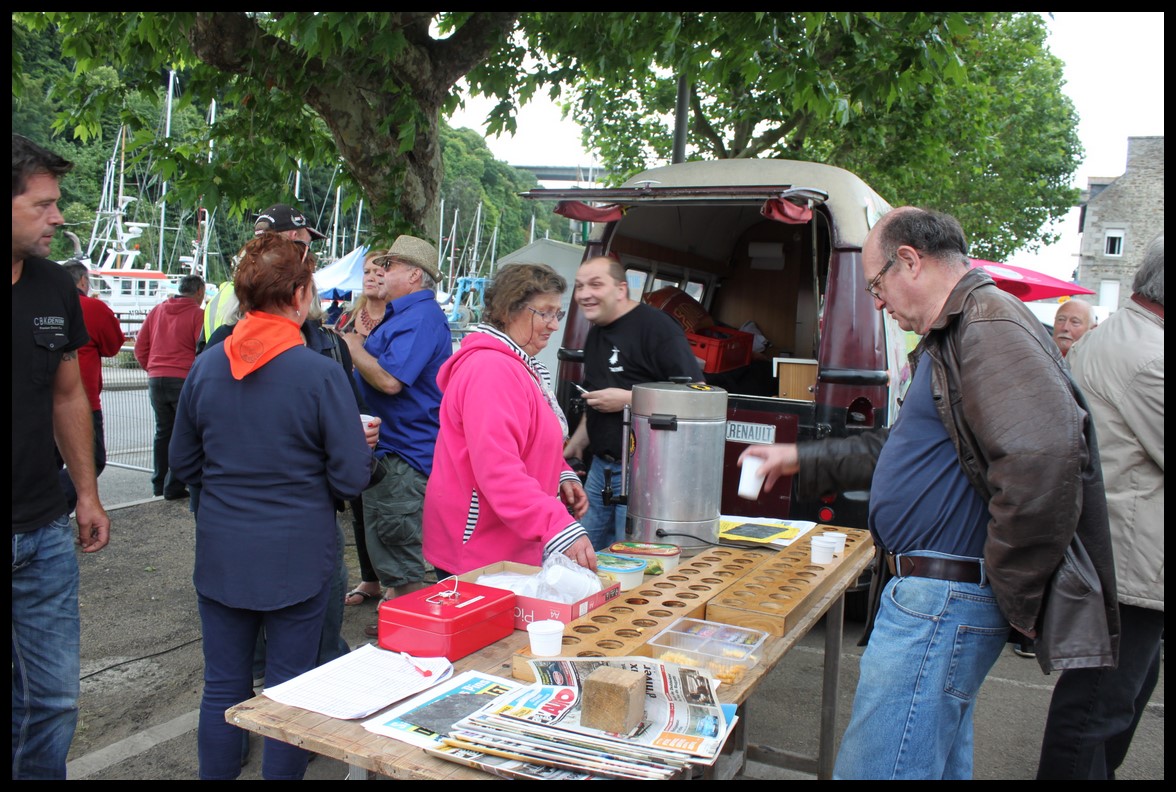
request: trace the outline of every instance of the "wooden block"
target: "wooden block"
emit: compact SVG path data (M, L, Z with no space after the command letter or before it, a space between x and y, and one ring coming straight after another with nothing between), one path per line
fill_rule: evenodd
M707 602L706 620L766 631L772 636L781 636L791 630L810 606L827 592L837 578L836 571L841 565L874 554L873 541L868 531L824 525L819 525L768 562L758 567L739 582ZM811 539L826 530L837 530L847 534L846 549L830 565L811 564Z
M581 718L581 725L617 734L627 734L639 725L644 715L645 676L637 672L613 667L598 667L584 681Z
M646 578L641 585L566 625L562 654L575 657L601 657L650 656L646 642L666 626L681 617L704 619L708 601L737 583L750 571L771 560L774 554L760 549L723 547L704 550L694 557L683 559L677 568L660 576ZM525 647L512 657L512 676L522 681L533 682L536 678L528 663L533 657Z

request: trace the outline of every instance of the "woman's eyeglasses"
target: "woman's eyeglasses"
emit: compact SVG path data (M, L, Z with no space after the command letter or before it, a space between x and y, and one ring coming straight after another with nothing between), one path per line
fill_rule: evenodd
M541 311L529 306L524 306L535 315L539 317L546 323L562 321L566 315L566 311L562 310L548 311Z

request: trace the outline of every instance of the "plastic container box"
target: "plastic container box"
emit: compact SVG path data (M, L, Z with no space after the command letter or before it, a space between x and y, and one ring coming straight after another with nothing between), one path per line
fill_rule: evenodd
M755 335L730 328L713 327L694 333L686 333L686 337L694 355L704 362L703 369L705 373L718 373L748 365L751 360Z
M592 610L601 606L620 595L619 583L606 579L602 575L598 575L602 580L602 590L574 603L569 604L523 596L516 596L514 607L514 630L526 630L529 623L547 619L552 619L568 623L582 617ZM512 562L499 562L472 571L459 576L459 580L475 584L482 575L509 572L527 575L535 575L541 573L541 568Z
M636 587L641 584L647 564L644 560L614 555L609 553L597 553L597 574L602 577L620 582L620 591L626 591Z
M681 555L681 550L677 545L624 541L613 543L609 548L608 552L614 555L642 560L646 561L645 575L659 575L672 571L678 566Z
M513 592L451 579L382 603L378 610L378 645L385 649L404 652L421 657L443 657L455 661L511 634L514 629L514 609L516 596Z
M768 636L767 632L708 621L682 617L656 635L649 643L652 657L666 662L694 667L727 684L734 684L749 670L759 662L761 649Z

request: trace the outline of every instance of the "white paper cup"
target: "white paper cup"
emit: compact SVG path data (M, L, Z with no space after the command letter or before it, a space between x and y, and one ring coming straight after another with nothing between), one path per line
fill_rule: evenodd
M832 539L837 543L833 553L839 557L844 551L847 541L848 535L842 532L825 532L821 535L825 538Z
M557 656L561 653L564 624L557 620L543 620L530 623L527 627L529 637L531 654L535 656L548 657Z
M765 477L761 471L764 459L754 456L748 456L742 461L740 480L738 490L739 497L750 500L758 500Z
M822 565L831 563L833 559L836 545L836 541L820 536L812 537L811 544L811 559L812 563Z

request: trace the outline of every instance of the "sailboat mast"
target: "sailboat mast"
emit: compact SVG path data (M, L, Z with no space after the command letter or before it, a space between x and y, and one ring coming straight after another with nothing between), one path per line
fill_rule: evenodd
M166 200L168 188L168 183L165 179L162 184L160 203L159 240L158 268L163 271L167 270L164 264L165 260ZM165 128L164 133L165 139L170 139L170 132L172 112L172 102L174 94L175 70L170 70L168 83L167 100L165 111Z

